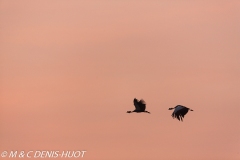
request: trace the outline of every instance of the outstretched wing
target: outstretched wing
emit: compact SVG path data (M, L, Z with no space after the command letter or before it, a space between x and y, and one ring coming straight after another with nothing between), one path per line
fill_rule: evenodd
M142 99L138 102L139 108L140 106L141 111L145 111L146 107L146 104L144 100Z

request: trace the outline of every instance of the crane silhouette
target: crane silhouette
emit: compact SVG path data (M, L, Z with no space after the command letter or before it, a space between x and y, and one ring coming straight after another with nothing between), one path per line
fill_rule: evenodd
M169 110L175 109L174 110L172 114L172 117L175 118L177 118L180 122L180 120L183 121L184 116L188 113L189 109L190 111L194 111L191 109L181 105L177 105L177 106L173 108L169 108Z
M146 104L144 100L143 99L139 100L138 101L135 97L133 101L135 108L135 110L131 111L127 111L127 113L137 112L138 113L143 112L151 114L149 113L151 112L145 111L146 107Z

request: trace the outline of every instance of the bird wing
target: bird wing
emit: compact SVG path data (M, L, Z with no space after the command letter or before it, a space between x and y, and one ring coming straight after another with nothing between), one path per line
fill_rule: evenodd
M140 108L139 103L137 99L134 99L133 103L134 101L135 110L140 110Z
M175 108L173 113L176 113L184 108L184 106L179 105L178 104Z
M174 112L172 113L172 117L175 118L176 118L180 121L181 119L181 122L183 118L186 113L184 112L186 112L185 108L188 110L188 108L184 107L185 106L178 105L177 107L176 105Z
M144 100L142 98L138 103L140 107L141 110L144 111L145 111L146 107L146 104Z
M173 111L172 116L173 118L177 118L180 122L180 119L182 122L183 116L179 113L174 113Z
M183 117L187 114L189 109L185 107L183 108L179 111L179 114Z

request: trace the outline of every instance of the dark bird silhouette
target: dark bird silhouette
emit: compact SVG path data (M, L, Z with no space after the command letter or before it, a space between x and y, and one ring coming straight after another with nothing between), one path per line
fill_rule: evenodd
M133 101L135 108L135 110L131 111L127 111L127 113L138 112L136 113L144 112L149 113L151 112L145 111L146 107L146 104L144 100L142 98L139 102L135 97Z
M180 120L183 121L184 116L188 113L189 109L190 111L194 111L191 109L181 105L177 105L177 106L173 108L169 108L169 110L175 109L174 110L173 114L172 112L172 117L175 118L177 118L180 122Z

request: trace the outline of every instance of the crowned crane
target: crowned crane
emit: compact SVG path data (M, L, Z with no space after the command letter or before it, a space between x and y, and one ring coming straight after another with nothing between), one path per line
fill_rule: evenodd
M136 113L145 112L151 114L149 113L151 112L145 111L146 107L146 104L144 100L143 99L139 100L138 101L135 97L133 101L135 108L135 110L131 111L127 111L127 113L138 112Z
M180 122L180 120L183 121L184 116L188 113L189 109L190 111L194 111L191 109L181 105L177 105L177 106L173 108L169 108L169 110L175 109L174 110L173 114L172 112L172 117L175 118L177 118Z

